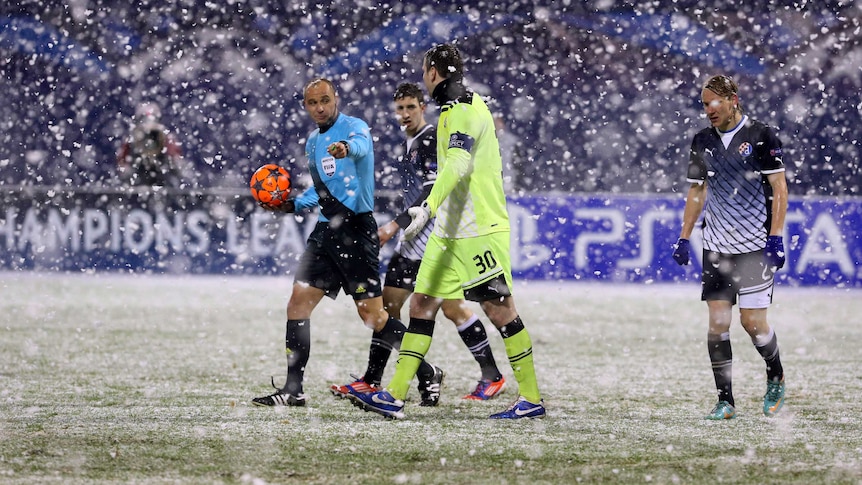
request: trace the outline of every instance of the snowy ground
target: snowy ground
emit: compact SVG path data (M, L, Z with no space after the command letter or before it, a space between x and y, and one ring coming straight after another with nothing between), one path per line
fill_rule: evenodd
M250 406L249 398L269 392L270 375L283 379L284 306L291 282L286 278L158 277L0 273L0 483L129 483L202 482L213 483L558 483L591 482L862 483L862 381L858 369L862 358L862 291L779 287L769 317L777 331L788 382L788 403L779 417L767 420L760 412L764 383L763 363L738 324L733 327L735 393L740 417L730 422L714 423L701 420L713 403L712 379L704 344L706 313L696 284L659 286L521 281L517 287L518 307L533 337L537 369L549 412L547 420L518 423L490 422L486 416L507 406L516 394L512 391L497 401L478 403L460 401L478 378L478 368L448 322L440 321L428 359L448 371L440 407L407 406L405 421L390 422L331 398L326 387L364 369L369 333L358 321L349 298L323 302L313 318L313 345L305 389L312 401L305 409L261 409ZM488 326L497 363L514 384L499 335Z

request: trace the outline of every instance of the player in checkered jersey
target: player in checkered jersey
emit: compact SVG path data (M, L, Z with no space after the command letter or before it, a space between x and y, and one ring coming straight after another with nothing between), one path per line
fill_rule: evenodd
M685 206L681 233L673 254L674 260L682 266L690 261L689 237L703 211L702 233L703 245L702 300L707 302L709 312L708 351L718 392L718 402L706 418L714 420L732 419L736 414L732 388L732 354L729 334L733 305L739 303L741 323L766 364L767 388L763 404L763 413L771 418L784 405L785 383L776 334L767 322L767 310L773 299L774 273L786 263L782 237L787 206L787 189L781 142L773 128L747 116L740 103L737 84L727 75L715 75L708 80L701 92L704 111L712 127L697 132L692 141L687 179L690 184Z
M407 211L409 207L420 205L428 196L436 178L437 169L436 127L425 120L426 104L424 94L416 83L403 83L397 86L393 98L395 113L406 137L402 149L402 155L395 166L400 182L404 212L378 230L381 247L410 224L411 218ZM498 368L484 327L477 315L465 306L464 300L448 300L441 305L444 315L456 325L459 335L480 366L481 377L472 392L463 397L470 400L490 400L506 390L506 381ZM388 265L383 290L384 307L395 319L400 319L403 306L415 288L415 280L426 245L434 225L432 219L415 238L407 240L402 236L398 239L395 251ZM332 392L337 395L348 394L352 391L364 393L377 391L382 375L382 368L377 372L370 372L351 383L340 386L332 386ZM443 375L440 371L424 389L420 384L421 405L432 406L437 404ZM386 345L383 341L371 345Z

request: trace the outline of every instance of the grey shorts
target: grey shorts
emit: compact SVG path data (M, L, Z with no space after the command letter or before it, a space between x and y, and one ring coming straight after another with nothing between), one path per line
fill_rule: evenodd
M703 249L702 301L717 300L730 301L733 306L738 301L740 308L751 309L768 308L772 301L774 282L773 272L766 265L763 250L742 254L724 254Z

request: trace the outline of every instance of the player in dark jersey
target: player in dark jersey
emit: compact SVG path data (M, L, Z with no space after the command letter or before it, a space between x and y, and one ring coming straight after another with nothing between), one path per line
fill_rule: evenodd
M396 89L393 99L397 118L406 136L399 161L395 166L400 183L403 200L402 213L378 230L381 246L409 225L411 218L407 211L410 207L419 206L430 192L437 175L436 128L425 120L426 104L422 90L415 83L402 83ZM495 397L505 390L506 382L496 364L484 326L476 314L467 307L464 300L445 300L442 305L443 314L455 324L461 338L480 366L482 375L473 391L463 398L471 400L487 400ZM392 318L400 319L403 305L415 288L415 281L426 244L433 228L433 219L412 239L405 239L402 232L387 269L383 291L384 306ZM333 386L333 392L349 393L352 389L365 394L363 382L359 381L342 386ZM423 394L423 404L427 400Z
M739 100L737 84L727 75L715 75L708 80L701 93L705 113L712 126L697 133L692 141L687 179L690 184L685 206L681 233L673 254L674 260L682 266L690 261L690 237L698 219L703 211L702 235L703 245L702 300L706 301L709 309L708 350L718 394L718 402L706 418L714 420L730 419L737 415L732 390L732 354L729 333L732 317L732 306L738 302L741 322L766 364L767 388L763 404L763 414L773 417L784 405L785 387L784 376L776 334L767 322L767 310L773 299L774 273L786 263L782 236L787 206L787 189L781 142L772 128L745 115Z
M369 372L383 372L392 349L399 346L406 329L403 323L392 317L384 310L379 270L379 249L378 228L373 215L374 182L374 152L369 126L362 120L338 112L338 97L334 84L328 79L316 79L305 85L303 102L306 111L318 127L310 133L306 143L306 153L313 185L297 197L288 201L281 210L289 212L318 208L318 222L308 239L307 246L300 259L287 309L286 337L287 375L285 385L272 394L252 399L253 404L260 406L305 406L306 396L303 392L303 378L310 351L310 316L324 296L335 298L342 289L353 297L359 315L366 326L374 330L373 341L386 343L380 346L372 346L369 358ZM421 381L430 379L440 371L425 363L417 374Z

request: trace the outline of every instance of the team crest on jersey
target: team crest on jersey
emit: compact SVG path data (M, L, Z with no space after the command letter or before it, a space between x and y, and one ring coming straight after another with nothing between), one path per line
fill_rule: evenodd
M739 154L744 157L747 157L751 155L753 151L753 149L752 145L748 142L745 142L741 143L738 150L739 150Z

